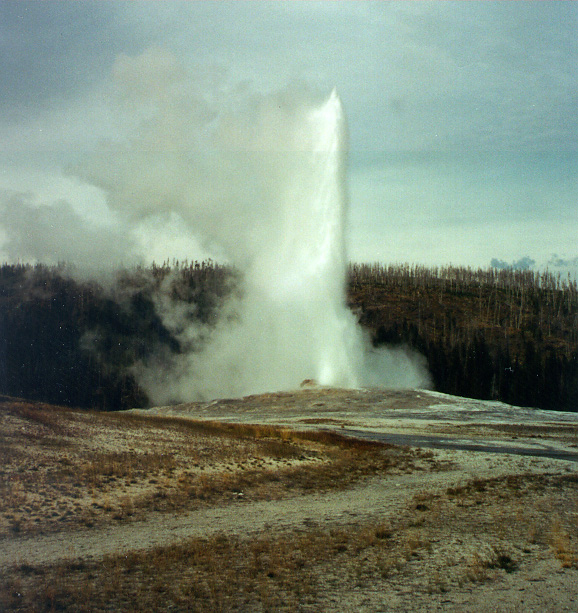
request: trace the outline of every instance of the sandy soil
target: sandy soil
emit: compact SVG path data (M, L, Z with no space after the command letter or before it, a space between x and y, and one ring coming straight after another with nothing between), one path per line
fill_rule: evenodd
M353 531L365 526L391 525L393 534L386 550L368 547L319 561L309 572L317 587L305 601L288 605L288 609L319 611L578 611L578 414L551 413L418 391L308 389L293 393L272 394L130 412L126 420L68 412L66 420L44 406L25 412L6 408L1 417L5 460L2 486L6 504L0 517L5 534L0 539L0 572L11 578L26 567L48 567L70 560L92 560L185 542L187 538L224 534L246 539L323 530L329 535L337 528ZM429 436L430 447L443 446L426 456L416 456L385 473L364 477L343 488L275 490L268 481L237 488L193 504L168 505L167 498L181 495L177 483L227 473L233 481L252 465L268 473L312 469L326 461L318 446L304 444L297 457L280 457L245 441L241 447L219 444L217 459L209 435L192 438L184 431L154 420L160 416L250 424L273 424L300 429L327 429L375 438L404 434L406 443L420 444L420 437ZM78 476L98 450L120 455L128 449L156 462L119 476L109 470L112 483L95 476L89 496L65 470L67 462ZM41 512L58 493L69 502L58 513L57 500L51 501L52 519ZM26 481L23 465L44 476L36 481ZM63 483L48 482L60 474ZM169 453L177 464L166 464ZM57 463L59 472L49 472Z

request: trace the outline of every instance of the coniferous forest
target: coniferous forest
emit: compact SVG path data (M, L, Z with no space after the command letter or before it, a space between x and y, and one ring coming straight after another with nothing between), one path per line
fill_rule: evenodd
M359 310L360 323L372 330L374 343L405 343L426 355L435 390L456 395L556 410L578 411L578 290L576 282L551 273L508 269L432 268L406 266L354 265L350 267L349 300L351 306Z
M446 267L437 268L403 265L350 265L346 299L362 325L369 330L375 346L405 344L425 355L436 390L447 393L556 410L578 411L578 290L576 282L547 272ZM212 262L176 263L119 271L112 282L78 281L67 266L7 264L0 267L0 393L58 404L109 410L146 406L149 401L134 374L134 365L195 349L184 346L174 328L168 329L159 313L160 304L185 305L185 318L209 327L217 321L221 305L237 288L237 272Z

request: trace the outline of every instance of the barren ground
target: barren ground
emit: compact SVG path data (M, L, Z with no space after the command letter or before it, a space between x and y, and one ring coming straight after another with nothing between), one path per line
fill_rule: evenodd
M3 397L0 410L0 611L72 610L289 611L578 611L578 414L549 413L419 391L312 389L112 414L75 411Z

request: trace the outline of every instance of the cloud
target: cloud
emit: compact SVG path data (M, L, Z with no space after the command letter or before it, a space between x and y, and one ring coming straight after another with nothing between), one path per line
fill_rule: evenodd
M560 267L574 267L578 266L578 256L572 258L568 258L562 257L557 254L552 254L551 258L548 262L549 265L559 268Z
M536 261L528 256L525 256L515 261L510 264L502 260L496 258L492 258L490 265L491 267L504 270L508 269L517 270L528 270L532 269L536 265Z
M578 121L574 112L578 79L574 68L578 59L578 46L574 31L578 10L574 3L498 3L422 2L416 5L403 2L374 3L278 2L274 3L204 2L153 3L139 0L132 2L39 3L35 2L1 3L0 14L3 89L0 104L3 119L24 118L29 112L67 107L73 99L84 98L105 80L115 59L122 53L132 57L153 46L167 48L185 65L214 66L226 71L234 82L249 81L260 91L278 89L295 80L305 80L326 89L338 85L353 127L352 142L356 148L410 150L518 150L522 147L544 150L576 150Z
M564 275L569 275L570 278L578 279L578 256L574 257L562 257L556 254L552 254L548 260L541 261L537 267L537 262L532 258L525 256L512 262L511 264L501 259L493 258L491 260L490 266L497 269L504 270L531 270L533 269L546 270Z
M559 256L558 254L553 254L546 264L546 267L550 270L557 271L564 275L568 274L576 280L578 280L578 256L570 257Z

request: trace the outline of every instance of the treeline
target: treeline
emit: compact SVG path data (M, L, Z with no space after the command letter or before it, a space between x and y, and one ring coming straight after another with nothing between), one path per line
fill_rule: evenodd
M372 330L375 343L406 343L426 355L436 390L463 396L499 400L514 404L561 410L578 411L578 288L575 280L550 273L525 270L474 269L454 267L434 268L411 266L351 265L349 273L349 304L358 310L360 322Z
M210 262L176 262L122 270L100 282L75 280L73 270L66 266L55 267L6 264L0 268L0 393L72 406L113 410L147 405L148 399L135 378L133 369L136 364L162 359L195 348L182 346L178 326L189 320L208 325L216 319L219 308L234 286L234 276L231 270ZM186 308L173 327L164 322L161 313L175 305Z
M0 393L55 403L108 410L147 405L149 400L135 377L135 365L154 366L184 352L194 351L199 340L183 334L183 327L192 322L209 327L216 322L223 302L239 287L237 274L233 269L210 262L175 262L123 270L102 281L79 281L68 266L55 267L6 264L0 267ZM375 344L406 344L425 354L437 391L484 399L497 399L514 404L561 410L578 410L578 289L575 281L545 272L447 267L352 265L349 270L348 301L362 325L370 329ZM179 317L165 316L178 311Z

